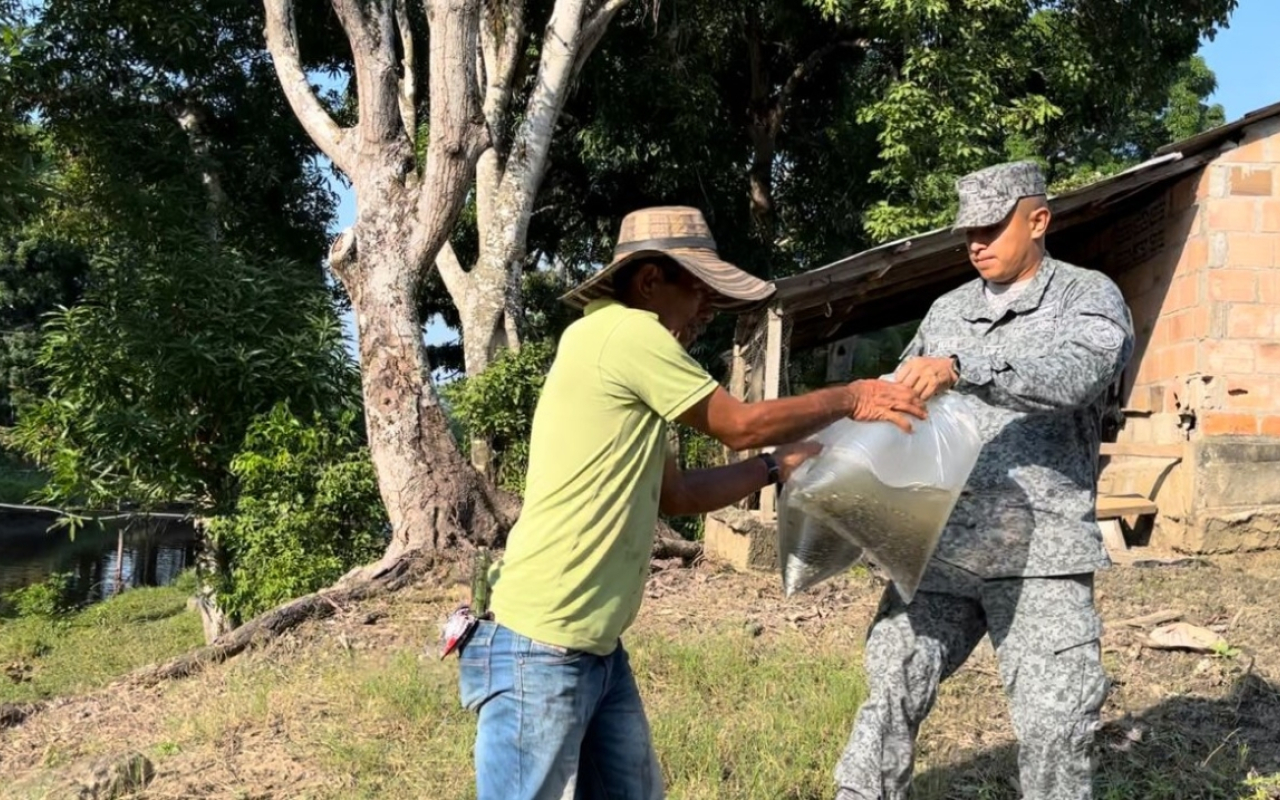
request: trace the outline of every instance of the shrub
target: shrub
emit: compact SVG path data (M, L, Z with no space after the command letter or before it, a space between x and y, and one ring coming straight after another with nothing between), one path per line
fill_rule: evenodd
M3 599L5 608L20 617L35 617L53 619L63 616L71 610L70 589L72 577L70 573L54 573L43 582L30 585L7 593Z
M389 528L378 490L375 472L363 443L358 415L349 411L330 423L317 415L309 423L291 414L285 406L280 405L251 423L242 448L230 465L241 489L232 513L210 519L209 534L227 551L229 570L218 595L221 606L230 613L246 619L294 598L328 586L352 568L375 559L385 547Z

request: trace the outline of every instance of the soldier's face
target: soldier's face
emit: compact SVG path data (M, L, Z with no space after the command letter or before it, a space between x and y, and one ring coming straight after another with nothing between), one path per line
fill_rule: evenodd
M1043 256L1043 241L1050 219L1050 213L1042 198L1023 198L1003 221L993 226L966 229L969 260L986 281L998 284L1012 283L1026 276L1037 267Z

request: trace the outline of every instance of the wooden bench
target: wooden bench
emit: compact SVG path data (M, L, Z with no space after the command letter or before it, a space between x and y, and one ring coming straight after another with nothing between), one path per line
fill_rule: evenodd
M1128 517L1154 517L1159 511L1158 505L1153 498L1160 483L1172 468L1182 460L1182 444L1102 443L1099 455L1106 457L1135 457L1157 459L1166 462L1155 471L1145 494L1115 494L1099 493L1095 506L1096 514L1106 547L1114 553L1125 552L1128 547L1121 521Z

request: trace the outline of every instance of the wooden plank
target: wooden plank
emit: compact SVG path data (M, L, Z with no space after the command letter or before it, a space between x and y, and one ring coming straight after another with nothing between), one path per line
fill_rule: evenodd
M1100 522L1104 543L1109 553L1116 554L1125 552L1128 548L1127 542L1124 537L1122 529L1118 520L1105 520Z
M1096 503L1096 514L1099 520L1111 520L1129 516L1139 516L1158 513L1158 505L1149 499L1139 495L1107 495L1103 494L1098 496Z
M1184 445L1180 443L1163 444L1126 442L1121 443L1107 442L1101 444L1100 454L1104 456L1125 456L1159 458L1169 458L1181 460L1184 452Z
M779 398L782 375L783 317L777 309L769 308L766 324L766 342L763 397L766 401ZM777 497L773 487L767 487L760 492L759 510L761 514L767 517L775 513Z

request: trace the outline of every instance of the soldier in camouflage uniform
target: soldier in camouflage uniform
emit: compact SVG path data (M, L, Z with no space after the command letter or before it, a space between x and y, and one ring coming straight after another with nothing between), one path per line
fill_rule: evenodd
M1043 175L1034 163L1011 163L976 172L958 181L960 205L955 228L966 232L969 256L980 277L935 301L905 354L897 378L926 396L950 389L970 396L985 446L912 604L906 605L892 588L887 591L865 644L869 691L836 771L839 800L905 798L912 780L915 738L934 702L940 682L956 672L985 634L994 645L1018 740L1021 791L1026 800L1073 800L1092 797L1091 745L1108 685L1100 659L1101 622L1094 608L1093 572L1110 564L1093 511L1105 390L1119 377L1133 350L1132 321L1120 291L1105 275L1052 259L1043 249L1050 217Z

